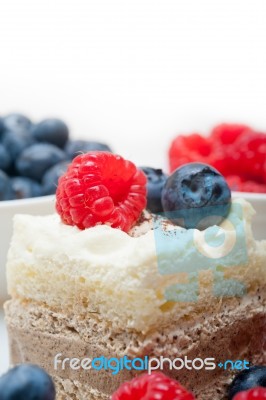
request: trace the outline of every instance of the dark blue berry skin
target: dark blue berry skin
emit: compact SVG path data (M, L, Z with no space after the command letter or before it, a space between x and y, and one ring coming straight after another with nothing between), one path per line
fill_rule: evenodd
M29 131L6 131L3 136L2 141L2 143L9 152L11 156L13 161L15 161L22 151L26 148L30 146L34 143L34 141Z
M107 145L102 143L92 141L78 140L74 140L68 142L65 148L65 151L69 159L71 160L77 156L77 155L91 151L107 151L112 152L111 148Z
M31 122L27 117L19 113L12 113L2 118L3 131L20 132L30 131L32 123Z
M31 179L24 177L13 177L15 178L11 178L11 193L12 199L22 199L41 196L42 194L41 186L35 181Z
M55 165L47 170L43 178L42 183L42 187L43 187L42 191L43 195L48 195L55 194L58 182L59 177L66 172L69 162L64 161Z
M245 391L255 387L261 386L262 387L266 387L266 366L254 366L249 369L244 370L239 373L234 379L229 387L228 394L228 400L232 400L236 394L242 391Z
M54 384L50 376L42 369L36 366L28 364L23 364L13 368L0 378L0 400L55 400L56 394Z
M166 182L162 192L162 201L163 209L167 216L174 223L189 229L197 228L201 230L213 225L220 224L224 218L228 215L231 205L231 192L223 176L215 169L207 164L199 163L190 163L182 166L175 170L169 177Z
M1 144L0 145L0 169L7 171L11 165L11 157L9 153L5 147Z
M36 141L40 142L44 142L52 144L60 148L64 148L68 140L69 136L69 130L67 126L63 121L57 119L49 118L51 119L46 119L35 125L32 129L32 135Z
M163 211L162 204L161 200L162 190L166 182L167 176L161 169L156 169L149 167L139 167L145 174L147 178L147 209L153 213L159 213Z
M10 180L8 176L4 171L0 170L0 201L6 200L10 200L11 196L11 184Z
M4 119L0 118L0 141L4 133L4 125L3 120Z
M51 144L41 143L37 143L39 144L34 144L22 152L17 160L16 164L16 168L18 172L21 176L25 176L38 181L41 181L46 171L54 165L64 160L65 158L65 153L57 147Z

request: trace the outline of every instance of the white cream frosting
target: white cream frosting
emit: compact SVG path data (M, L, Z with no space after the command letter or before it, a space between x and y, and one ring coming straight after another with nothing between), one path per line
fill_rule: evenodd
M150 225L135 227L134 237L104 224L82 231L75 227L64 225L56 214L47 216L16 215L14 219L14 232L8 256L7 271L9 292L12 296L44 303L52 307L65 307L76 312L97 312L104 318L138 330L144 331L156 325L168 311L172 285L176 283L186 283L188 279L186 272L190 272L189 279L191 284L186 292L194 291L199 281L199 269L194 261L199 252L210 255L210 268L206 265L203 269L212 270L222 287L224 279L221 275L222 261L214 258L216 253L227 254L236 235L242 234L246 242L247 256L247 264L243 277L245 284L252 288L252 282L257 282L261 277L266 256L266 242L257 243L253 238L251 227L251 219L254 212L250 204L242 200L234 200L228 218L222 223L219 232L217 227L204 231L186 230L168 224L164 232L183 232L178 246L176 241L166 249L160 245L157 234L160 230L152 230ZM194 306L189 296L182 302L177 301L170 307L183 314L190 313ZM211 275L202 279L201 285L204 289L199 296L199 302L206 302L206 295L210 296ZM209 240L217 240L217 233L228 239L218 246L212 260L213 247L208 246ZM234 269L229 277L234 277L238 269ZM175 260L178 260L178 269L175 268ZM208 235L208 242L204 239Z

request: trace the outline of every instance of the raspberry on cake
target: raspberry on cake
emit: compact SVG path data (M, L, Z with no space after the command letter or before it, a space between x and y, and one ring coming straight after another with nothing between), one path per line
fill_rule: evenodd
M7 272L9 292L12 298L5 305L12 363L30 362L45 368L53 378L57 388L57 400L108 400L121 384L134 378L140 372L124 369L114 376L107 370L93 370L71 369L68 363L64 368L54 368L54 360L57 354L69 359L97 358L150 357L176 359L214 358L217 362L244 359L254 364L265 363L266 241L255 241L251 227L251 220L254 212L250 204L241 199L230 202L230 193L220 174L205 166L186 166L182 172L167 178L162 195L167 197L166 207L170 204L188 204L187 211L192 209L196 220L200 216L205 217L208 204L218 212L221 204L220 226L206 225L203 230L182 228L166 218L163 222L163 231L177 237L174 247L159 252L156 238L158 217L144 210L146 199L145 177L132 163L111 153L92 153L76 158L60 181L57 196L57 209L61 215L39 216L17 215L14 220L14 232L8 256ZM211 370L172 369L165 363L163 373L180 383L199 400L221 400L235 372L218 368ZM201 272L195 262L199 253L208 254L205 237L212 243L217 243L217 236L230 238L219 245L219 255L231 248L235 241L241 244L229 257L208 257ZM185 297L178 301L167 297L167 290L175 285L185 285ZM233 290L239 281L245 286L245 292L236 294ZM171 260L172 273L164 273L160 268ZM174 268L176 262L183 267L180 274ZM108 199L108 206L105 214L102 202ZM185 185L185 189L177 194L174 189ZM156 378L143 378L147 384ZM196 300L189 295L196 289ZM174 382L171 387L180 389ZM242 261L236 265L236 259Z
M56 208L64 223L77 226L81 229L92 227L99 224L108 224L115 228L119 228L127 232L138 219L146 204L146 178L143 172L137 168L132 162L125 160L120 156L107 152L91 152L77 156L69 167L66 173L59 180L56 196L57 200L56 204Z

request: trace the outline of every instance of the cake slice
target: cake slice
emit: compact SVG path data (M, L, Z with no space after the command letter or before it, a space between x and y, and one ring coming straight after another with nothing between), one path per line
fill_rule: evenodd
M266 241L255 241L251 228L251 221L254 211L249 203L239 199L232 202L229 213L220 226L210 226L204 230L179 228L164 216L158 217L146 211L134 210L135 223L129 230L125 218L120 219L121 227L109 226L117 223L118 219L110 218L109 223L95 224L84 229L63 222L70 214L39 217L26 215L17 215L14 220L14 232L8 256L7 273L10 299L5 306L12 364L30 362L45 368L55 381L57 388L57 399L76 399L81 400L108 399L121 383L130 379L148 368L155 370L161 361L163 372L180 382L194 393L198 400L220 400L226 396L226 388L236 371L233 367L236 360L251 364L262 364L266 362ZM139 360L130 369L125 366L125 358ZM222 244L216 240L221 236L225 238Z

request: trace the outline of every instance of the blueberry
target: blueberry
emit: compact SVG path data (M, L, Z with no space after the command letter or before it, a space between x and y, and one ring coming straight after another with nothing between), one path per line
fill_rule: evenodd
M5 147L1 144L0 145L0 169L4 170L5 172L10 167L11 163L11 158L9 153Z
M11 183L12 199L21 199L35 197L41 196L42 192L41 187L37 182L25 177L13 177L15 178L11 178Z
M228 396L228 400L232 400L237 393L243 391L249 390L249 389L260 386L262 387L266 387L266 366L254 366L249 369L246 369L240 372L234 379L229 387Z
M43 177L42 183L43 189L43 194L46 195L54 194L56 191L58 180L61 175L66 171L69 164L69 162L64 161L55 165L48 169Z
M17 113L12 113L2 118L3 130L4 131L21 132L21 131L25 132L30 130L32 124L30 120L25 116L21 114Z
M164 172L160 169L156 169L149 167L140 167L140 168L145 174L147 178L147 209L154 213L158 213L163 211L161 200L161 198L162 190L167 178L167 175L163 173Z
M65 151L67 155L71 160L81 153L86 153L90 151L107 151L112 152L111 148L107 145L106 144L93 141L78 140L74 140L68 142L65 148Z
M210 226L219 224L229 213L231 205L231 192L223 176L215 169L207 164L199 163L190 163L182 166L175 170L169 177L166 182L162 192L162 205L167 217L172 220L175 224L182 226L188 229L196 228L201 229L205 229Z
M51 119L46 119L35 125L32 130L32 134L35 139L40 142L44 142L52 144L57 146L60 148L64 147L68 139L69 135L69 131L67 125L62 121L58 119L54 119L50 118Z
M3 120L4 119L0 118L0 141L2 137L4 132L4 125Z
M4 171L0 170L0 201L6 200L10 200L11 198L11 184L10 180L8 176Z
M34 365L28 364L23 364L13 368L0 378L0 400L54 400L56 395L55 388L54 384L50 376L42 369Z
M2 144L9 150L11 156L13 161L17 160L16 159L23 150L28 147L34 143L34 141L29 131L6 131L3 136Z
M57 147L51 144L41 143L37 143L39 144L34 144L22 152L17 160L16 165L17 170L21 176L25 176L38 181L41 181L46 171L51 167L61 161L65 160L65 153Z

